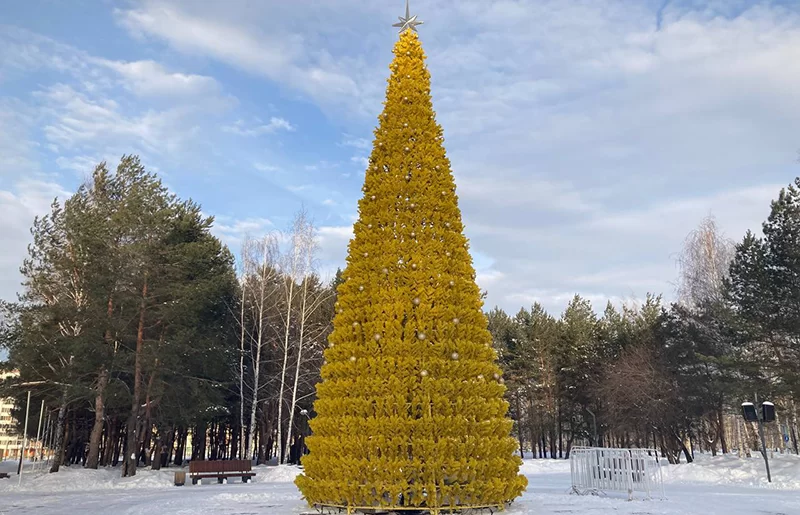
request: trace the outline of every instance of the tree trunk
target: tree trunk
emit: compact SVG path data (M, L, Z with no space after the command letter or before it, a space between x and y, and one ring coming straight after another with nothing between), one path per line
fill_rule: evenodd
M114 442L114 448L113 455L112 466L115 467L119 464L121 457L124 458L122 455L123 447L125 436L122 430L122 426L120 422L118 422L118 432L120 433Z
M798 435L797 412L795 402L793 399L790 404L790 421L791 419L790 429L792 445L794 452L796 455L799 453L798 444Z
M545 428L543 426L542 428L540 446L539 455L540 453L540 458L546 458L547 456L546 443Z
M67 413L67 392L65 387L63 392L58 414L55 435L55 454L53 458L53 462L50 469L50 473L54 473L58 472L63 460L65 453L65 440L64 436L65 428L65 421Z
M141 399L141 369L142 365L141 361L142 357L148 284L147 286L147 274L145 274L142 290L136 346L134 365L134 387L131 404L131 412L128 419L127 426L127 444L125 449L124 464L122 473L123 477L130 477L136 475L137 460L137 445L138 441L137 434L137 430Z
M103 444L100 465L104 467L109 465L111 461L113 453L113 449L115 445L117 432L115 420L107 420L104 438L104 442Z
M97 385L95 391L95 415L89 443L88 455L86 461L86 468L97 469L99 464L100 452L100 446L104 425L105 427L104 412L105 408L104 397L105 390L108 384L109 376L108 369L103 365L98 374Z
M742 441L743 443L745 456L748 458L752 458L751 450L753 447L751 444L752 441L750 433L748 429L749 423L741 421L742 433Z
M290 326L294 288L294 277L289 277L289 287L285 325L285 330L283 350L283 362L281 370L280 382L278 395L277 432L276 442L280 453L278 459L280 464L284 463L282 432L282 419L283 401L286 378L286 374L288 361L289 347Z
M182 467L186 449L186 444L188 437L188 428L181 428L178 437L178 442L177 447L175 453L174 464Z
M253 375L254 379L253 384L253 389L251 401L250 420L250 431L248 435L247 450L248 459L252 459L254 452L253 444L254 432L253 428L255 428L258 406L259 379L262 341L262 327L259 327L259 333L256 351L256 356L253 362Z
M304 342L305 328L305 324L309 309L307 304L308 298L308 285L309 281L307 277L304 277L303 282L302 301L300 315L300 328L298 344L298 350L295 374L291 401L289 413L289 418L284 456L288 453L291 443L296 405L297 392L301 365L301 361ZM306 249L304 244L304 251L308 251L308 258L307 269L311 269L311 259L313 255L310 249ZM519 452L522 453L522 448Z
M164 434L163 428L158 428L158 433L154 443L152 454L151 467L152 470L160 470L162 463L162 458L165 453L165 449Z
M244 380L244 359L246 332L245 329L245 309L246 301L245 290L246 280L242 280L241 304L240 321L240 327L241 331L240 336L239 374L239 395L240 399L239 430L238 450L240 459L252 459L252 456L245 457L249 450L245 448L245 403Z
M105 426L104 414L105 408L104 395L109 379L109 371L104 363L100 368L95 394L95 418L90 437L88 455L86 459L86 468L97 469L100 459L100 446L103 430ZM109 295L107 306L107 325L104 335L104 341L107 346L111 347L112 343L112 336L110 326L111 319L113 314L113 297Z
M207 424L203 423L199 428L197 436L199 440L198 459L202 460L206 460L207 456Z
M524 451L523 428L523 420L521 407L520 396L519 391L515 396L516 409L517 413L517 430L518 434L519 444L520 457L524 460Z
M673 434L674 437L679 447L679 450L682 451L685 456L687 463L692 463L694 459L692 453L686 445L684 438L677 434Z
M565 459L569 459L575 436L574 433L570 433L570 435L567 441Z
M152 428L153 424L152 419L151 394L154 381L157 371L159 361L157 357L154 364L154 368L149 377L145 393L145 416L141 428L142 432L139 438L140 444L144 450L144 465L147 466L151 465L151 457L153 452L152 441ZM164 329L162 328L161 334L159 340L159 346L163 339Z
M718 435L721 447L722 453L727 455L728 451L728 445L726 437L725 429L724 416L724 412L722 406L717 410L718 426Z
M273 419L273 410L270 402L265 402L263 407L262 420L258 425L258 427L251 430L252 432L259 431L259 444L257 462L260 464L264 463L271 458L270 454L271 450L268 445L273 431L272 423Z

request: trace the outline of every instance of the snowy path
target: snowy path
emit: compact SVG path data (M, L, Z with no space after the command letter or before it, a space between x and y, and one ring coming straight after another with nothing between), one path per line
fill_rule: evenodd
M307 510L292 481L298 469L290 467L257 467L257 480L249 485L236 482L227 485L210 484L178 488L171 485L173 469L156 472L143 470L133 479L120 479L117 470L88 471L74 467L56 475L34 473L24 476L22 487L17 487L16 477L0 481L0 515L46 515L77 511L83 514L112 513L116 515L188 514L209 513L231 515L295 515ZM761 459L741 460L731 458L701 459L699 463L665 468L666 500L638 501L629 502L623 498L569 495L569 464L563 461L527 460L522 470L531 481L528 490L507 513L513 515L617 514L622 515L800 515L800 459L793 456L777 457L774 463L776 482L768 487L762 477ZM8 464L0 464L0 470L8 470Z

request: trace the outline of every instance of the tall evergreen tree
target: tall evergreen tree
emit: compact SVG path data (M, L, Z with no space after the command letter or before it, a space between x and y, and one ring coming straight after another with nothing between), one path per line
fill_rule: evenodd
M436 509L466 505L503 505L518 496L526 485L525 477L518 475L519 458L513 455L518 443L510 435L512 422L505 417L508 405L484 315L455 194L455 185L442 142L442 130L435 120L430 94L430 75L424 64L424 54L415 31L404 30L395 46L384 110L380 117L349 252L344 283L338 288L338 308L315 405L314 435L307 440L311 453L304 460L304 473L296 481L309 504L357 507L417 507Z
M800 394L800 367L796 366L800 359L800 271L800 177L794 183L781 190L777 200L772 202L770 215L762 227L764 238L758 238L749 232L736 248L736 255L731 265L727 291L736 312L745 322L743 329L749 333L749 351L752 358L759 360L775 394L786 393L797 399Z
M101 163L90 180L62 204L54 201L50 214L35 221L29 255L22 268L24 282L20 302L5 306L4 344L8 348L10 365L20 370L18 382L35 385L34 394L58 410L55 432L56 454L51 471L57 471L64 456L93 468L109 461L122 433L126 438L123 473L132 476L141 457L148 464L152 446L151 427L156 426L158 438L179 423L185 425L218 412L228 416L221 387L231 379L230 306L235 304L235 280L230 253L210 233L212 219L203 217L195 203L178 201L134 156L124 156L113 174ZM73 419L87 422L91 432L66 431L65 422L70 411ZM128 415L124 430L112 421ZM69 453L63 435L70 437ZM82 453L88 439L88 453Z

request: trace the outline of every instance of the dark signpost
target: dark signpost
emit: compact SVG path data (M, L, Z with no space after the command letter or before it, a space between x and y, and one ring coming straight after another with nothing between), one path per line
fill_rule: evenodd
M761 453L764 459L765 463L768 480L771 484L771 476L768 457L766 447L764 432L764 424L774 422L775 420L775 408L773 403L769 402L762 402L758 411L755 404L750 402L746 402L741 405L743 418L748 422L757 422L759 435L761 444Z

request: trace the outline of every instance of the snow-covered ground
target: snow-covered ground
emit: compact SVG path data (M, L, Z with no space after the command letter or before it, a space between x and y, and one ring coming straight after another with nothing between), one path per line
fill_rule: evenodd
M253 483L209 484L179 487L172 486L174 468L157 471L141 470L131 479L120 479L118 469L90 470L72 467L53 475L42 472L24 472L21 486L17 486L16 463L0 463L0 471L12 472L12 478L0 480L0 515L23 514L47 515L74 512L85 514L194 514L205 513L239 515L294 515L309 511L292 481L300 469L288 466L264 466L256 468L257 476ZM729 515L800 515L800 458L776 455L771 463L774 483L767 484L761 456L741 460L733 456L699 456L696 463L663 467L666 500L629 501L624 497L577 496L570 493L569 463L562 460L526 460L522 470L529 480L528 491L512 505L507 515L589 514L650 515L716 514Z

